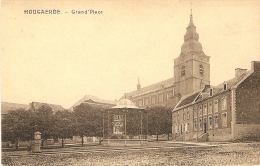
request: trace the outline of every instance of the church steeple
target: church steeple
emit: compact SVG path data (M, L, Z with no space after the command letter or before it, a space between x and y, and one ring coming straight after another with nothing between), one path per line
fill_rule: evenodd
M186 29L187 31L185 35L184 36L184 43L181 48L181 53L185 53L193 51L196 52L201 52L202 50L202 46L200 42L197 40L199 40L199 36L197 32L196 31L196 27L193 22L193 18L192 11L191 9L190 20L188 27Z
M210 83L210 68L209 59L210 57L206 55L205 54L202 50L202 46L200 42L199 41L199 35L196 31L196 26L194 25L193 18L192 9L190 15L189 23L186 29L186 33L184 36L184 42L181 48L181 52L179 56L175 59L174 60L174 74L175 90L175 94L179 94L178 93L182 96L192 93L202 88L202 85L209 85Z
M188 27L192 26L196 27L195 26L193 22L192 9L191 10L190 18L190 22L188 26Z
M140 81L139 80L139 76L138 79L137 90L141 89Z

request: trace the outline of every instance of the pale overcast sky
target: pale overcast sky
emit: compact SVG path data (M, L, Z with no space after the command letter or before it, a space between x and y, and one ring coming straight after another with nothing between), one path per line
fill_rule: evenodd
M119 98L126 92L136 90L138 76L142 87L173 77L173 59L179 56L189 21L191 4L192 2L193 16L194 23L200 36L199 40L206 55L210 56L211 74L211 84L216 85L234 77L236 68L251 69L251 61L260 61L260 1L256 0L216 1L184 1L179 0L155 1L70 1L16 1L2 0L1 7L1 101L25 104L35 101L62 105L65 109L70 107L85 95L92 95L104 99L114 100ZM59 9L62 14L58 15L34 15L24 14L24 10L32 9ZM97 15L84 14L80 15L71 14L71 10L91 10L103 11L103 14Z

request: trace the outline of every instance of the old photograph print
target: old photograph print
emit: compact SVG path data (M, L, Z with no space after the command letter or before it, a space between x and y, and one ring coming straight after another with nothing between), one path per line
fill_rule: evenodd
M203 1L199 0L150 0L122 0L95 1L45 0L40 1L26 0L1 0L1 7L1 165L142 165L260 165L260 12L260 2L256 0L242 0L238 1L224 0Z

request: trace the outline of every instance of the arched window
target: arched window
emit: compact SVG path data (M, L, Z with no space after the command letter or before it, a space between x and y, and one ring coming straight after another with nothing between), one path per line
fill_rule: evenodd
M115 120L119 120L120 119L120 115L115 115L114 118Z
M181 69L181 77L184 76L185 76L185 66L182 66Z
M201 66L200 64L199 69L200 74L203 74L204 73L204 69L202 64Z
M211 88L210 91L210 96L213 96L213 88Z
M120 131L120 123L119 122L115 124L115 133L121 132Z
M224 82L224 90L227 90L227 84L228 83Z

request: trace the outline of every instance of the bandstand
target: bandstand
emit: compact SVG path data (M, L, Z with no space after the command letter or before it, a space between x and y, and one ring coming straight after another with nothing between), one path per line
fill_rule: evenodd
M118 102L116 106L113 107L106 110L106 126L105 127L104 120L103 118L103 145L108 146L140 146L147 145L148 122L148 120L147 111L134 105L132 101L128 99L123 99ZM105 134L105 128L107 128Z

